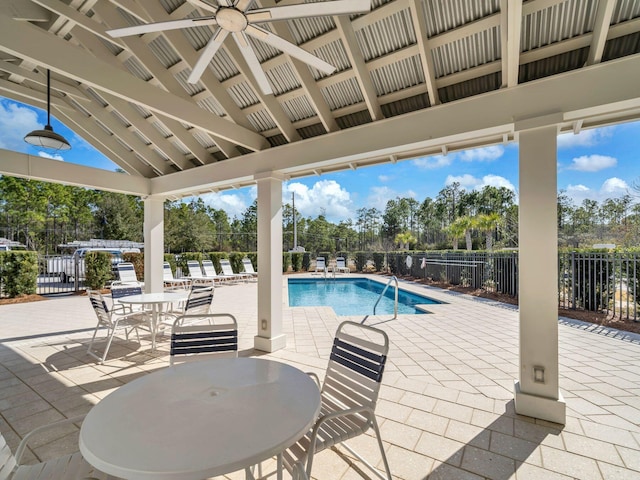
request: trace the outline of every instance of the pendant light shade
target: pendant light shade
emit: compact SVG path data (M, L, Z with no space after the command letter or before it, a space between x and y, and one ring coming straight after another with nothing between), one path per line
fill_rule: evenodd
M42 130L35 130L26 135L24 139L26 142L39 148L58 151L59 150L67 150L71 148L69 142L62 136L54 132L52 127L50 124L50 71L47 69L47 123Z

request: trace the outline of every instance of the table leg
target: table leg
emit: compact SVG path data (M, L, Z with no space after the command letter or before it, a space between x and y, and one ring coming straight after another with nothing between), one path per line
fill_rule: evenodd
M283 476L283 456L280 452L277 456L277 480L282 480Z
M152 318L151 333L152 341L151 352L155 351L156 345L156 335L159 321L158 316L158 305L154 303L152 306Z

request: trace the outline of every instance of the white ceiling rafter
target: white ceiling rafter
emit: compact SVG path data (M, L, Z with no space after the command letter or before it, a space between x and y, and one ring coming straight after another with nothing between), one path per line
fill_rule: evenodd
M608 33L615 5L615 2L609 1L599 1L597 8L594 29L587 62L587 65L592 65L601 62Z

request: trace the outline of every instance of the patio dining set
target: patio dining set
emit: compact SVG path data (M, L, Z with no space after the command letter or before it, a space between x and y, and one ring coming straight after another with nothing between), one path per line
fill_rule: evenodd
M269 359L238 357L237 322L231 314L200 313L177 316L172 327L169 365L125 384L102 399L85 415L41 427L24 437L14 456L0 435L0 479L39 479L43 478L86 479L203 479L243 470L247 479L275 477L281 480L286 469L294 480L311 478L314 454L340 443L359 459L379 478L391 480L391 474L374 413L389 348L389 337L382 330L348 321L342 322L338 327L323 381L292 366ZM77 453L35 464L22 464L21 460L30 443L46 431L71 423L81 425ZM370 430L374 431L384 464L383 473L343 443ZM275 470L264 473L261 464L275 457ZM98 297L90 297L95 307Z

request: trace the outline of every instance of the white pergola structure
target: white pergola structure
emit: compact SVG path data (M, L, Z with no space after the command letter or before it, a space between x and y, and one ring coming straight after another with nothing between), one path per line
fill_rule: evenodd
M45 108L46 69L51 69L52 113L127 173L108 172L8 151L0 151L0 173L138 195L144 198L145 286L150 292L162 289L163 203L167 199L258 184L258 331L255 347L269 352L284 347L286 340L282 332L282 254L281 194L282 180L494 144L519 142L520 268L520 374L515 383L516 412L563 424L566 411L558 383L556 180L556 135L640 118L640 0L372 0L372 11L362 15L289 20L268 24L274 33L337 66L337 72L327 76L260 42L250 42L275 94L264 95L235 42L226 40L195 85L185 81L216 27L206 26L115 39L106 33L108 29L205 15L202 0L4 0L0 5L0 96ZM274 0L255 0L250 8L274 6ZM301 3L283 0L278 5Z

